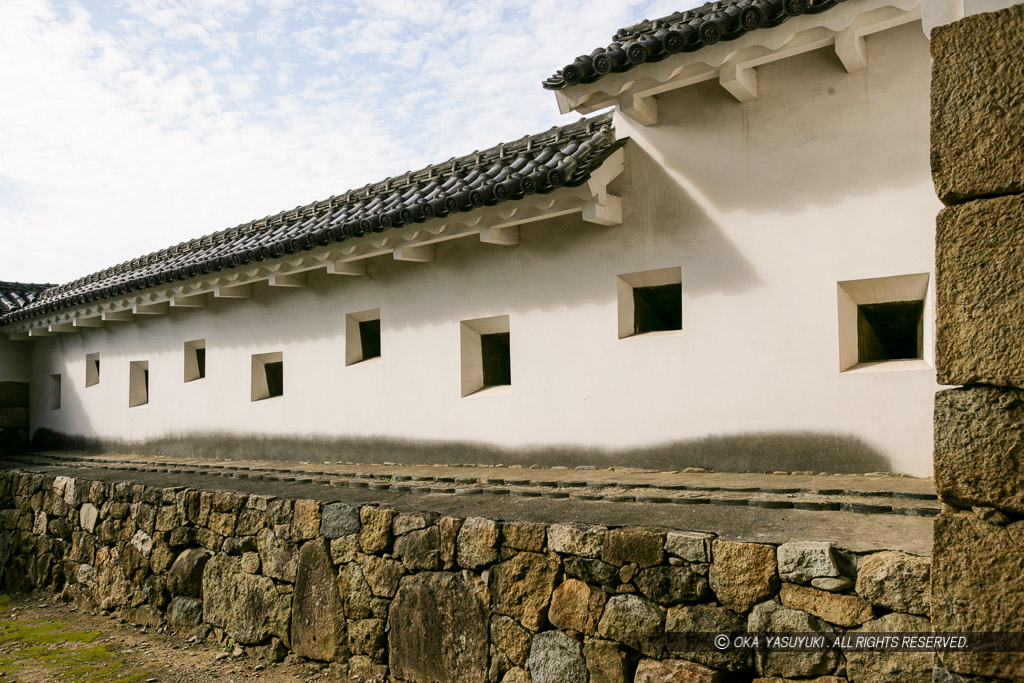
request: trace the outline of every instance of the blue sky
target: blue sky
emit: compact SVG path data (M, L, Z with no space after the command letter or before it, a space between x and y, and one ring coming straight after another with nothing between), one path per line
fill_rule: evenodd
M695 2L548 0L457 2L446 0L393 0L335 3L282 0L130 0L89 3L6 0L0 8L0 280L61 283L163 247L574 120L578 115L559 116L554 98L539 82L578 55L607 44L617 28L693 6Z

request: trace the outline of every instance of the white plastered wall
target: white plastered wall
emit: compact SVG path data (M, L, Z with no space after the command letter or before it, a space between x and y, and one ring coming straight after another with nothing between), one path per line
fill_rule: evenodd
M33 428L125 440L214 432L477 441L512 446L574 445L621 448L753 432L839 434L864 442L895 470L926 476L931 473L933 369L839 373L837 281L933 272L935 198L928 167L928 49L919 23L867 37L869 71L848 75L829 48L758 68L759 97L741 105L715 82L659 96L659 125L644 129L619 116L617 133L633 138L626 148L626 172L610 188L623 196L624 224L601 228L571 216L522 226L519 246L503 247L462 239L437 245L435 262L421 264L374 258L362 278L312 274L305 289L272 289L258 284L251 300L212 300L208 306L36 341L32 378L37 387L50 373L65 373L64 398L60 411L33 410ZM678 266L683 284L683 333L618 339L617 276ZM513 391L461 396L460 321L509 315ZM379 363L346 364L346 314L380 308L383 357ZM283 398L251 402L251 356L279 351L286 356ZM129 361L149 361L149 404L128 408ZM183 342L206 339L206 379L183 382ZM101 384L85 388L85 354L99 351L104 362ZM934 307L929 286L925 326L933 326Z

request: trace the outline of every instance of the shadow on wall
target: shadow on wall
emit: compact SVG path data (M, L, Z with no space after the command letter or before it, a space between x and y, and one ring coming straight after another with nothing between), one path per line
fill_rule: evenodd
M33 448L44 450L78 450L92 452L148 454L168 457L329 462L424 464L440 463L569 466L587 465L600 467L623 466L669 470L698 467L724 472L804 471L838 473L890 472L889 459L857 436L803 431L793 432L760 432L677 441L643 448L613 449L561 446L506 449L483 443L403 440L384 438L357 438L263 437L216 433L187 435L137 442L115 441L63 434L40 428L32 437Z

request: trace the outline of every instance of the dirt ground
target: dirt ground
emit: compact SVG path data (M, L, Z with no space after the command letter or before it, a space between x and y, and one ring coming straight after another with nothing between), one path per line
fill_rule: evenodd
M27 683L50 683L54 681L141 683L240 683L244 682L303 683L307 681L348 680L334 676L325 664L285 660L280 663L261 661L244 654L232 654L231 648L200 642L187 642L184 635L171 635L121 622L116 616L80 610L49 593L0 595L0 681L17 681Z

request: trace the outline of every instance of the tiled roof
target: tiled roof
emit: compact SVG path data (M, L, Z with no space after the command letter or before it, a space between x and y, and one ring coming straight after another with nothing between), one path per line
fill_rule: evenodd
M36 300L42 291L55 286L48 284L35 284L8 282L0 281L0 316L22 308Z
M38 298L15 310L0 310L0 325L77 305L118 296L259 261L270 260L307 250L453 214L586 182L592 171L623 143L615 141L609 113L518 140L389 179L284 212L154 252L43 292Z
M608 48L596 48L590 55L582 55L542 83L545 88L555 90L582 83L591 83L610 73L627 71L644 62L657 62L679 52L692 52L721 41L733 40L753 30L777 26L793 16L823 12L846 0L723 0L716 2L709 2L698 8L673 14L656 20L645 20L635 25L617 30Z

